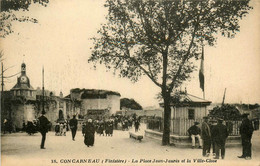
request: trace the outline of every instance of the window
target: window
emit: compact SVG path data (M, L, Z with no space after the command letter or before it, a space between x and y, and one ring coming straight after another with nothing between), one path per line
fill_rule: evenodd
M194 120L195 118L195 110L193 109L189 109L188 112L188 119L190 119Z

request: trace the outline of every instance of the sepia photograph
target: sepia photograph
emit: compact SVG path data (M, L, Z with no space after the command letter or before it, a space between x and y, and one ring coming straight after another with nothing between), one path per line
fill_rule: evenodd
M260 166L260 133L259 129L260 107L260 0L255 0L0 0L0 76L1 88L0 92L1 132L1 166L63 166L84 165L103 166L168 165L174 166L183 165L211 165Z

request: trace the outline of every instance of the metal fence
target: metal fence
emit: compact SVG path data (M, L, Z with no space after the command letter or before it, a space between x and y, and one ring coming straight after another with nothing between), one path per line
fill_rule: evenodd
M193 125L194 125L194 122L200 122L199 126L200 128L203 121L203 119L192 119L174 118L176 119L171 119L171 125L170 130L171 128L171 134L173 134L183 136L187 136L188 134L187 130ZM234 136L239 135L239 128L241 124L241 121L226 121L223 123L227 126L228 130L230 136ZM162 118L158 118L156 119L148 119L147 122L147 128L153 130L162 132L163 130L163 120Z

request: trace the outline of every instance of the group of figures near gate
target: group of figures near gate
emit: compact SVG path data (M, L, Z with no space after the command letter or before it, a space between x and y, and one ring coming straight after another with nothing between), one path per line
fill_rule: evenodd
M214 157L214 159L219 159L221 153L221 158L224 159L225 157L225 145L229 134L227 126L223 124L223 119L219 118L216 120L210 120L210 122L208 117L204 117L203 119L204 119L203 123L201 124L201 128L198 127L199 122L194 122L194 125L189 128L188 132L192 140L192 148L195 148L195 139L197 138L199 142L199 148L202 148L202 155L205 157L209 157L211 148L212 145L212 153ZM260 126L253 126L253 122L248 119L248 114L243 114L242 117L242 123L240 127L240 132L242 143L242 155L237 157L239 158L243 158L247 160L250 160L252 156L251 147L252 147L251 140L253 133L254 130L258 130Z
M69 125L66 119L64 122L57 123L55 126L55 135L58 136L66 136L66 132L69 131Z
M122 129L124 131L126 131L132 128L134 124L135 132L138 132L139 130L140 124L140 120L141 118L136 116L134 113L132 116L120 116L122 115L112 116L110 117L106 120L94 120L93 123L96 133L103 136L113 136L113 132L114 128L116 130ZM84 134L86 124L84 123L83 122L82 131L83 136Z

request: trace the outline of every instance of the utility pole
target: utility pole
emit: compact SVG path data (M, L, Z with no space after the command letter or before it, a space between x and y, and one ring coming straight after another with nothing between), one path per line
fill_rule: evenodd
M4 112L4 105L3 107L4 103L3 93L4 89L4 78L3 73L4 75L3 66L3 61L1 64L2 66L2 68L1 77L2 75L1 80L1 97L0 95L1 103L1 112L5 113Z
M44 68L43 66L42 73L42 97L43 95L42 99L43 97L42 103L42 107L43 107L42 111L46 111L44 109Z
M226 91L226 87L224 93L223 98L222 105L224 105L225 97Z

